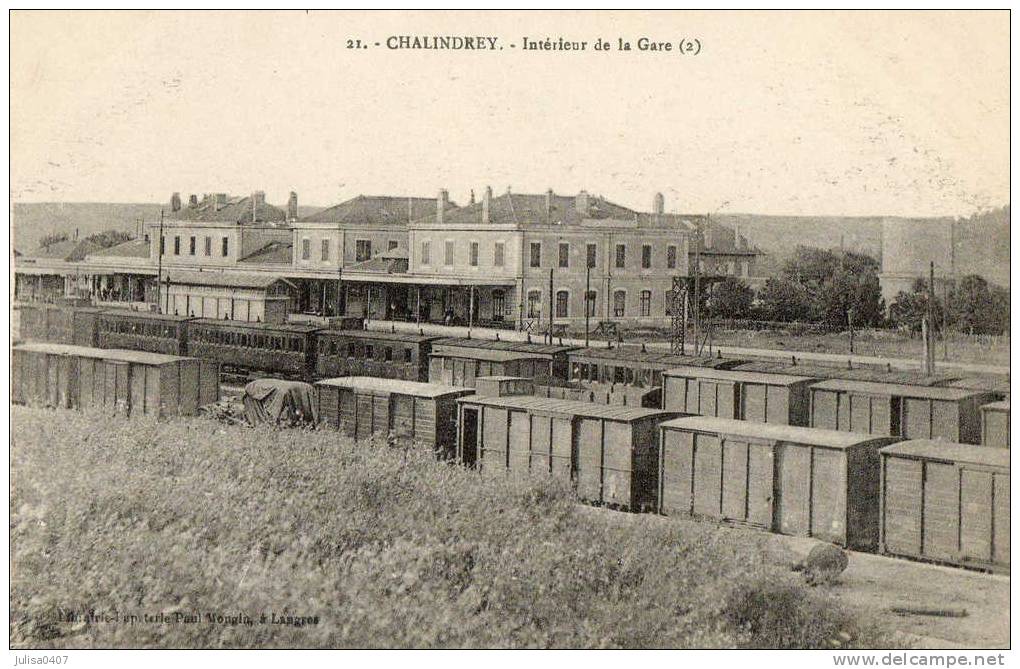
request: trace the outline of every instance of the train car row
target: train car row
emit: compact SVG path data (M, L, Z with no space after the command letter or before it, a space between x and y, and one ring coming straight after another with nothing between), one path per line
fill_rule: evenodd
M601 404L635 406L764 423L812 427L908 438L943 439L956 442L1008 446L1008 404L996 404L1008 395L1008 381L991 377L962 379L949 376L924 376L916 372L858 368L850 369L778 362L678 356L634 346L603 348L428 336L424 334L366 331L357 318L346 322L347 329L328 329L306 324L273 325L181 317L130 311L46 306L22 308L22 330L26 338L205 358L219 362L225 371L243 371L311 380L341 376L366 376L474 387L477 378L497 375L534 377L537 393L551 399L582 399Z
M427 443L442 457L450 457L488 477L550 476L568 482L583 501L614 508L700 518L788 535L809 537L858 550L995 571L1009 569L1009 451L928 439L916 439L702 416L654 408L613 406L535 396L532 380L506 377L476 378L476 388L348 376L316 383L322 418L330 427L361 439L375 434Z

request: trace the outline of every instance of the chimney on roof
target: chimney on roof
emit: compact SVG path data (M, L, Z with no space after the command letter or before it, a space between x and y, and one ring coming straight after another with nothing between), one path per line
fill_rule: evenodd
M196 207L198 204L198 197L196 194L193 194L189 195L189 206L192 207Z
M226 205L227 196L226 193L214 193L212 197L213 197L214 210L218 211L225 207Z
M436 219L437 223L442 224L444 221L444 214L448 204L448 191L445 189L440 189L437 198L437 210Z
M482 203L482 223L486 224L490 222L491 208L492 190L490 186L486 186L483 196Z
M547 221L551 222L552 212L552 202L554 193L551 188L547 190L545 196L545 210Z
M470 196L469 205L471 205L475 204L475 193L473 189L471 189L470 192Z
M295 221L298 217L298 198L296 192L290 191L287 207L287 221Z
M654 196L653 201L653 213L657 216L655 217L661 216L664 212L664 197L661 192L657 192Z
M265 206L265 195L264 191L254 191L251 196L252 204L252 222L255 223L258 219L258 210Z
M181 207L181 200L179 192L173 192L170 203L172 212L176 212L180 211Z
M707 221L703 227L703 247L706 249L711 249L713 246L713 227L711 221Z
M590 205L590 197L586 190L581 190L575 199L575 208L578 214L582 216L588 216Z

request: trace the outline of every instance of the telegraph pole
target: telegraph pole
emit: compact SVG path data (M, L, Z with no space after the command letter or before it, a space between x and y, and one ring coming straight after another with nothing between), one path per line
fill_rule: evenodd
M163 230L164 222L164 211L161 207L158 240L158 258L157 281L157 313L162 313L162 292L161 288L162 278L162 261L164 242Z
M548 331L548 342L551 346L553 342L554 294L553 296L554 284L553 285L554 277L554 269L550 267L549 278L549 308Z
M589 347L590 310L590 292L591 294L590 283L591 265L586 261L586 288L584 298L585 320L585 347Z

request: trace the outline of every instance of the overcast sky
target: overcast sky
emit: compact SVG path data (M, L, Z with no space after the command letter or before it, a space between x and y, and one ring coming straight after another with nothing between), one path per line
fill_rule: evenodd
M468 13L14 13L11 18L11 175L14 201L168 202L171 191L246 194L261 188L278 204L294 189L303 204L329 205L358 194L434 195L440 187L464 203L471 188L572 194L583 188L630 207L649 209L655 190L665 193L667 210L694 213L960 215L1009 202L1009 20L1007 12L941 13ZM503 51L391 51L373 44L402 34L498 36ZM635 42L643 35L658 40L700 39L701 54L591 51L597 37ZM586 52L524 52L520 40L561 37L589 43ZM357 51L344 48L349 37L374 45Z

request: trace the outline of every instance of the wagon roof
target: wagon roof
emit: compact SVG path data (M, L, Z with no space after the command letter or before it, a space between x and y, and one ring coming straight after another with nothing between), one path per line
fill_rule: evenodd
M140 351L117 349L103 349L64 344L48 343L25 343L14 346L12 350L19 351L74 356L97 359L101 359L155 365L171 363L187 360L197 360L192 358Z
M194 318L189 316L184 316L154 312L137 311L128 309L107 308L101 310L101 314L106 317L126 319L184 321L194 320Z
M499 362L518 360L539 360L546 363L550 357L538 353L502 350L496 350L484 348L468 348L456 346L444 346L434 343L430 354L434 357L450 357Z
M196 325L202 325L217 326L226 329L253 329L268 332L278 332L304 334L317 331L321 329L319 326L304 324L273 324L245 322L225 319L199 318L192 321Z
M760 423L748 421L702 416L692 416L666 421L661 425L662 429L707 432L804 444L808 444L840 449L877 442L888 443L892 438L869 434L785 425Z
M169 270L168 275L168 280L175 284L201 285L205 286L243 288L254 288L265 289L278 282L294 287L293 283L286 279L277 275L248 272L189 271Z
M435 336L422 335L417 333L380 331L345 329L346 330L328 329L320 330L320 336L340 336L353 339L366 339L407 342L420 343L426 343L435 340Z
M988 375L986 376L977 376L961 378L946 384L950 387L978 390L985 390L993 392L1006 393L1011 393L1009 376Z
M782 362L758 360L739 365L736 369L740 371L802 375L820 379L842 379L927 386L936 385L946 385L957 378L956 376L938 375L927 376L917 371L897 370L886 370L863 367L848 368L819 364L791 364Z
M653 364L659 364L670 367L686 366L699 367L708 367L720 369L728 369L740 364L742 360L725 358L680 356L661 351L647 350L643 351L634 347L618 347L612 348L584 348L572 351L568 355L569 359L586 358L600 360L641 362Z
M1008 413L1010 410L1010 400L1004 400L1002 401L998 401L985 404L980 408L983 410L1004 411Z
M329 378L318 382L314 385L324 385L373 392L392 393L419 397L436 398L452 395L460 396L475 392L469 388L439 384L362 376Z
M920 439L905 441L881 449L882 455L908 457L1000 467L1008 469L1010 465L1010 450L1005 448L955 443L946 441Z
M501 340L494 340L467 338L448 337L435 340L436 345L452 346L475 349L501 350L506 351L524 352L549 356L574 350L578 346L543 344L539 343Z
M813 377L742 371L713 369L689 366L681 366L664 371L663 375L669 377L689 377L748 382L760 382L775 385L786 385L814 381Z
M812 386L812 390L828 390L856 392L878 395L892 395L930 399L956 401L984 394L987 394L983 391L949 387L923 386L848 380L844 379L833 379L820 382Z
M458 399L458 402L512 409L518 409L604 419L627 422L652 417L661 417L666 418L677 415L673 412L647 408L597 404L579 401L521 395L498 397L474 395Z

